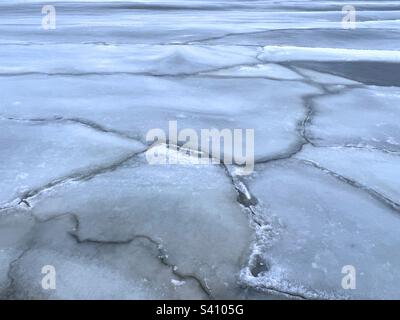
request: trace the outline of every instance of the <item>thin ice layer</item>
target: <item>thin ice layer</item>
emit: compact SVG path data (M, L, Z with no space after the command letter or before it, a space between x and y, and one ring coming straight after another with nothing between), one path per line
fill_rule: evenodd
M371 146L396 151L400 151L400 128L398 124L398 120L400 116L400 109L398 108L400 101L400 89L393 87L378 87L370 86L364 88L350 89L338 94L318 98L314 100L313 107L314 112L311 121L307 128L307 133L313 142L318 145L326 145L337 146L350 144L354 145Z
M0 217L0 227L9 230L10 224L7 220L14 220L14 224L26 229L26 222L30 222L29 228L25 232L24 238L20 233L18 241L23 242L25 236L24 250L17 255L13 260L5 264L0 280L5 276L9 280L4 287L0 286L0 297L11 299L207 299L206 294L195 279L191 278L184 279L174 274L173 267L163 263L160 257L159 248L150 239L139 237L129 242L121 243L81 242L74 234L77 227L77 222L72 215L67 215L46 221L34 221L25 216L25 220L19 219L12 215L8 217ZM2 236L0 244L4 251L15 249L10 243L9 237ZM180 281L178 287L175 281Z
M375 191L387 198L395 203L400 203L400 153L387 153L376 149L360 148L343 148L339 147L329 148L315 148L307 145L296 157L297 158L313 162L320 166L351 180L364 187Z
M151 129L162 128L168 137L169 121L177 120L178 130L189 128L194 129L200 138L201 129L246 129L254 129L255 145L254 151L256 159L271 157L287 153L298 146L302 139L298 132L298 125L304 118L307 112L304 104L303 97L310 94L319 93L318 88L299 82L247 78L243 79L217 79L205 77L191 77L179 78L119 75L76 77L59 76L49 77L36 75L27 77L6 78L0 79L0 84L9 94L2 95L0 109L4 115L22 118L45 118L57 116L68 118L74 117L89 120L109 129L114 129L144 141L147 133ZM51 83L52 91L47 90Z
M159 243L165 251L168 263L177 266L177 271L182 274L196 276L213 297L220 298L238 297L240 291L236 283L239 272L245 263L252 236L247 214L241 208L236 200L237 194L229 178L220 165L177 165L171 164L149 165L143 155L129 163L111 172L99 175L90 180L80 181L62 185L31 200L33 204L33 213L41 219L73 212L79 220L78 237L83 241L87 240L106 242L124 242L138 235L150 237Z
M245 273L244 280L248 284L261 289L287 293L296 298L364 298L399 299L398 285L400 278L400 256L395 254L400 244L398 233L400 226L400 216L398 212L391 209L362 190L345 183L321 170L297 160L285 160L258 166L255 174L251 177L246 178L250 191L267 209L267 214L274 222L278 235L263 254L269 270L255 275ZM342 286L342 268L349 265L356 269L356 290L345 290Z
M4 204L24 195L28 192L46 185L57 179L63 179L74 174L87 172L98 169L104 166L109 166L123 158L140 151L144 150L144 145L134 140L123 138L113 134L104 133L79 123L52 121L30 121L0 120L0 143L1 147L0 166L0 204Z

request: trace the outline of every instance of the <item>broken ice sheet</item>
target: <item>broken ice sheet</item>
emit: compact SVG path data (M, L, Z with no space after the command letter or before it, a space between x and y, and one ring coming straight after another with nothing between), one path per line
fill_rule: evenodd
M4 265L5 273L1 275L10 278L7 286L0 286L0 297L15 299L184 299L206 299L207 295L194 278L188 278L177 288L170 280L182 279L174 273L172 267L162 262L159 256L160 252L157 245L145 237L138 237L124 243L79 242L74 233L78 223L73 216L67 215L44 221L37 220L33 223L26 215L25 220L17 219L12 215L5 218L0 219L0 228L5 229L11 225L5 221L13 219L15 226L19 224L20 228L30 221L30 228L24 232L27 239L24 251ZM42 285L43 275L41 271L44 266L51 266L55 268L56 274L55 290L43 290ZM0 246L7 248L7 243L1 241Z
M5 206L9 202L29 192L43 187L57 179L64 179L77 174L82 174L110 165L123 158L141 151L145 148L140 142L99 131L89 127L83 124L65 121L23 121L0 119L0 143L1 147L0 162L0 207Z
M34 224L34 219L26 214L25 212L17 210L9 210L7 214L1 214L0 217L0 298L3 298L4 293L11 283L12 279L9 275L10 267L15 260L25 251L32 239L29 235L30 230Z
M7 74L36 73L55 74L59 73L64 74L129 73L168 75L189 74L242 64L257 62L255 57L261 49L234 46L164 45L122 45L72 44L53 44L51 45L31 45L27 47L25 56L17 54L21 49L19 45L9 45L4 47L0 54L0 59L8 61L9 64L0 66L0 73ZM80 60L79 66L75 63ZM54 57L49 60L49 56Z
M55 0L58 28L47 32L40 27L41 0L3 0L0 4L0 89L0 126L2 161L0 203L24 194L29 198L30 208L23 205L0 212L0 287L2 297L39 298L208 298L210 293L217 297L272 297L261 289L269 288L274 294L287 292L291 298L372 297L396 297L394 287L398 282L398 224L392 209L377 196L334 177L332 171L374 190L391 201L398 199L396 159L387 151L399 151L398 112L398 100L396 71L399 60L399 3L395 1L357 1L357 29L344 31L341 27L343 3L335 1L168 1ZM368 147L368 150L317 150L306 147L297 156L313 163L296 160L257 165L254 176L244 178L250 190L236 178L234 187L222 167L195 166L190 160L183 166L148 166L142 156L123 162L145 146L144 136L150 128L167 128L168 120L178 120L178 129L189 128L255 128L257 161L264 161L289 156L300 149L307 138L316 146ZM252 247L247 217L237 201L249 206L257 214L267 216L272 225L263 225L276 240L257 238L270 251L246 274L247 249ZM54 262L58 271L58 291L46 292L40 289L41 266ZM357 268L357 290L343 292L340 286L342 264L352 264ZM154 238L133 238L137 232L145 232ZM242 282L235 282L242 267ZM315 162L329 170L323 171L314 166ZM296 65L306 78L294 72ZM234 188L242 192L238 200ZM362 88L365 84L381 86ZM180 273L194 276L181 278Z
M79 181L58 186L50 191L31 199L33 206L32 213L41 220L72 212L80 220L77 235L81 241L106 242L124 242L138 235L149 237L160 243L166 254L166 259L171 265L175 265L179 274L196 276L213 298L231 298L240 296L240 290L236 282L241 268L245 265L252 238L252 231L247 214L236 201L237 194L230 179L220 165L148 165L144 155L140 155L116 170L98 175L89 180Z
M348 85L352 85L359 84L358 82L348 79L330 74L326 73L319 72L312 70L301 68L294 68L304 76L313 81L320 84L327 84L327 85L331 84Z
M269 63L267 64L261 64L253 65L245 66L247 65L228 68L215 71L211 71L203 74L225 77L261 77L270 78L282 80L303 80L302 76L286 67L275 64Z
M400 243L398 232L400 225L400 216L398 212L387 207L385 203L377 200L363 190L352 186L300 160L283 160L257 166L253 176L244 178L251 192L267 209L267 213L274 223L278 235L266 250L263 257L270 269L255 276L250 273L243 273L243 281L262 290L269 290L286 293L295 298L366 298L399 299L398 283L400 278L400 256L396 254ZM341 272L344 265L353 265L357 272L357 290L344 290L341 285L343 276Z
M255 129L255 159L263 159L285 154L298 147L302 140L298 132L298 123L302 121L307 111L304 105L303 96L319 93L319 89L300 82L248 78L216 79L205 76L199 77L161 77L118 75L77 77L32 75L27 77L4 78L0 79L0 86L6 90L0 98L0 114L21 118L46 118L58 116L66 118L76 117L92 121L106 128L115 129L143 141L148 131L154 128L161 128L168 133L168 121L177 119L178 129L191 128L199 133L201 129ZM47 90L51 82L52 90Z
M307 127L307 133L312 142L318 145L328 145L332 146L351 145L369 146L396 151L400 151L400 128L398 119L400 119L400 110L398 107L400 103L400 90L395 87L387 87L367 86L363 88L348 89L341 93L321 97L314 99L313 108L315 114Z
M358 24L358 28L352 30L339 28L303 28L298 23L290 25L291 29L279 28L256 32L243 34L230 34L223 37L217 37L202 41L203 44L228 44L269 46L289 46L323 48L363 49L372 49L380 50L384 48L387 50L400 50L400 44L397 40L400 35L398 28L390 28L389 24L381 28L362 28L362 24ZM292 57L297 61L296 56ZM314 1L311 2L314 6Z
M2 42L15 43L59 43L61 38L63 43L78 43L93 42L128 44L135 43L148 44L189 43L196 41L211 41L219 40L223 43L256 43L261 45L276 37L274 32L262 35L257 42L253 39L260 31L278 31L277 37L279 42L290 40L290 44L315 43L320 46L326 42L326 38L332 40L333 44L343 44L343 38L349 37L349 29L338 37L335 32L341 28L341 6L334 2L295 1L290 3L286 1L161 1L52 1L57 8L57 29L50 32L45 32L37 27L41 1L28 1L2 0L0 14ZM375 34L367 39L378 47L386 47L389 39L396 39L398 24L397 3L385 3L386 8L392 8L393 10L374 11L383 7L376 2L363 3L358 14L357 30L367 28ZM365 34L352 33L351 44L360 38ZM321 37L319 33L327 30L333 30ZM384 45L379 45L383 34L385 39ZM396 45L389 42L389 46ZM296 31L300 30L300 36Z
M351 147L316 148L311 146L305 146L301 152L295 156L296 158L310 161L323 168L325 168L354 182L364 189L374 191L381 195L382 200L397 206L400 198L400 153L384 152L378 149L374 149Z

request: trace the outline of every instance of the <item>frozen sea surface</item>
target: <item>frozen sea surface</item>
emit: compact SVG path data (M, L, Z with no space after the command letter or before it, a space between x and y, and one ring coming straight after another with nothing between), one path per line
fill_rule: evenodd
M356 29L342 29L342 8L348 1L161 0L157 1L66 0L51 1L56 10L56 29L43 30L42 0L2 0L0 10L0 299L208 299L213 298L284 299L400 299L400 255L400 124L400 1L351 1L356 10ZM146 140L147 131L157 128L168 130L168 121L177 121L178 129L191 128L198 134L204 129L254 129L255 170L247 176L239 165L196 163L195 152L174 146L167 137L155 144ZM51 265L56 269L56 290L42 288L42 267ZM346 266L354 269L355 288L349 289L342 285ZM180 164L148 164L148 153L161 155ZM203 145L197 152L205 152Z

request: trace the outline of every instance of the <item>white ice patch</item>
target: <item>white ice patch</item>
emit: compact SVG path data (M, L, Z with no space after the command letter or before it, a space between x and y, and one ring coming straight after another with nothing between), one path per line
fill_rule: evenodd
M234 67L206 73L206 74L211 75L221 76L236 77L263 77L276 79L289 80L301 80L304 78L302 76L286 67L281 66L277 64L267 63L269 64L261 64L246 66L242 66Z
M180 281L175 279L171 279L171 282L174 286L179 287L185 284L187 282L183 281Z
M259 54L259 58L267 62L301 61L371 61L394 62L400 62L400 51L390 50L346 49L328 48L297 47L297 46L265 46L263 53Z

